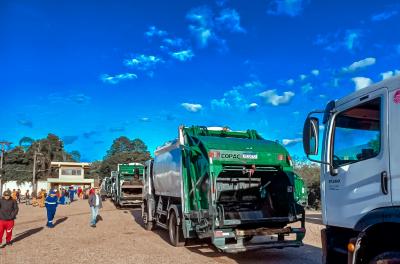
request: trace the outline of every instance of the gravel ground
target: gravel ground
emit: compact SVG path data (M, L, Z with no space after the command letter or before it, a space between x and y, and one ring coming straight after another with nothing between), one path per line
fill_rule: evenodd
M187 247L177 248L171 246L168 242L167 232L163 230L145 231L141 225L140 209L117 210L109 201L105 202L101 214L103 220L98 223L97 228L89 227L90 212L87 201L78 201L68 206L59 206L56 215L56 226L53 230L44 227L46 222L45 209L29 207L24 205L20 205L20 210L14 231L14 245L0 250L0 264L10 263L14 264L27 263L32 264L41 263L61 263L65 261L73 261L73 263L124 263L189 263L193 264L220 263L320 263L321 256L319 232L322 226L307 222L307 233L304 247L240 253L241 254L225 254L217 252L211 247L205 243L200 242Z

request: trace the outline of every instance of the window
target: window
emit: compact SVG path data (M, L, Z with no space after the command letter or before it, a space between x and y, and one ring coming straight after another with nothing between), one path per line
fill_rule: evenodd
M370 101L350 109L338 114L335 121L333 155L333 165L335 168L375 157L379 154L381 146L381 98L377 98Z
M81 169L62 169L61 171L61 175L65 175L70 176L68 175L76 176L80 176L81 174Z

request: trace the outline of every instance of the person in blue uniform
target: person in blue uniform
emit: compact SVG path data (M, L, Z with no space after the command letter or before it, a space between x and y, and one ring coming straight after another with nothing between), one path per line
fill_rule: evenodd
M53 221L56 211L58 203L58 196L57 198L56 193L54 190L50 190L50 192L48 196L46 197L45 204L47 212L47 222L46 226L50 228L53 228L54 226Z

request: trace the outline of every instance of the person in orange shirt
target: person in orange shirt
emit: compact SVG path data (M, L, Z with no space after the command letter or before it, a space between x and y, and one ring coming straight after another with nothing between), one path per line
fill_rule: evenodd
M13 200L17 200L17 193L15 189L13 189L12 194L11 196Z

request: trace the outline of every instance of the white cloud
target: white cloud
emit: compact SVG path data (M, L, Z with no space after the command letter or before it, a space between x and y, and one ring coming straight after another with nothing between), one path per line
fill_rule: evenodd
M362 77L355 77L351 79L354 83L355 85L355 89L356 91L364 88L367 87L372 84L372 80L370 78Z
M385 80L392 77L400 75L400 71L398 70L394 70L396 71L390 71L384 72L380 74L382 76L382 80Z
M130 80L137 79L137 75L132 73L122 73L124 74L120 74L112 76L113 75L104 74L101 76L101 80L105 83L114 84L116 84L123 80Z
M290 91L287 91L282 94L284 95L279 95L277 94L275 89L273 90L268 90L261 93L258 95L265 99L266 103L276 106L289 103L291 99L295 96L295 93Z
M311 84L309 83L306 84L301 87L303 93L307 93L313 90L313 88Z
M170 53L171 56L176 59L180 61L184 61L191 60L193 56L194 58L194 52L193 54L192 50L188 49L189 50L184 50L176 52L174 52Z
M371 20L376 22L377 21L382 21L387 20L394 16L398 14L398 11L396 10L390 10L392 11L387 11L376 14L371 17Z
M186 103L182 103L181 106L185 108L187 111L192 112L200 112L198 111L202 110L202 105L200 104Z
M300 15L302 12L304 3L307 3L307 1L299 0L272 0L274 1L270 2L270 6L267 12L268 14L275 15L285 15L293 17Z
M128 59L124 61L124 64L127 66L133 67L139 69L139 70L143 70L145 71L153 68L158 64L164 63L164 60L160 58L153 55L148 55L142 54L130 59Z
M299 75L300 80L305 80L307 77L308 76L304 74L300 74L302 75Z
M246 32L244 28L240 25L240 16L239 14L236 10L228 8L227 9L223 9L220 13L220 15L215 19L217 24L222 28L226 28L228 30L232 32L237 32L242 33Z
M248 89L263 88L264 86L265 85L261 83L261 82L257 80L252 80L254 81L250 81L245 83L241 85L235 86L234 89Z
M294 84L296 82L292 79L288 79L286 82L286 84L290 86Z
M189 25L189 29L191 33L196 39L198 43L199 47L203 48L208 46L210 40L216 37L213 28L214 28L213 15L211 9L206 6L201 7L197 7L192 9L187 13L186 18L194 24Z
M311 74L315 75L313 76L318 76L320 73L321 72L317 69L315 69L311 71Z
M147 117L143 117L139 119L140 121L145 122L149 122L150 120L151 119Z
M359 48L361 44L360 40L363 35L362 30L358 29L348 29L348 30L325 34L326 35L317 35L316 39L314 42L315 45L322 46L326 50L331 52L335 52L341 49L344 49L351 52L357 48Z
M332 86L336 88L339 87L339 83L340 79L338 78L334 78L332 81Z
M283 145L287 147L296 145L297 144L301 142L302 142L302 138L297 138L293 139L283 139L282 141Z
M166 31L158 29L158 28L154 26L151 26L147 29L149 30L145 32L145 36L149 37L150 38L155 36L162 37L167 35L168 33Z
M212 108L230 108L231 106L232 105L228 102L227 98L224 98L220 99L215 99L211 100L211 104Z
M185 42L182 38L167 38L163 39L163 42L168 45L172 47L176 47L179 48L183 46Z
M353 50L357 45L358 47L358 42L361 35L360 36L360 32L355 31L351 30L348 30L346 33L344 43L345 43L345 47L349 50Z
M255 110L258 108L258 104L256 103L252 103L248 105L248 108L250 111Z
M376 59L372 57L369 57L359 61L353 62L350 66L346 67L343 68L343 71L348 72L353 72L358 70L375 64L376 63Z

